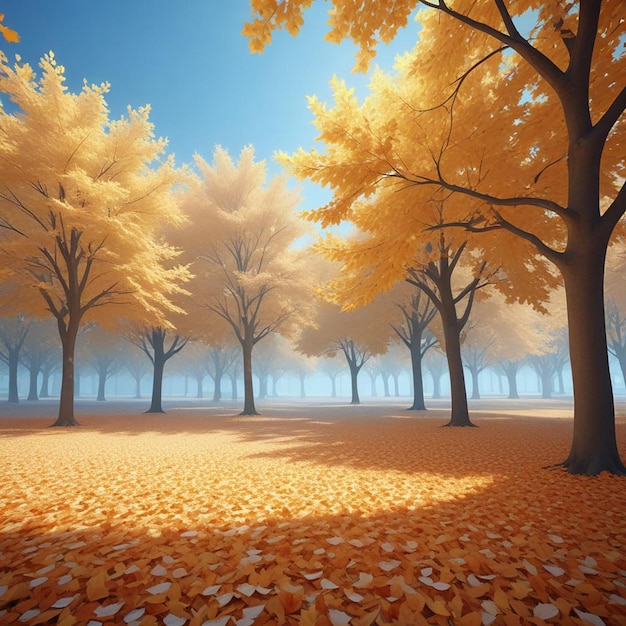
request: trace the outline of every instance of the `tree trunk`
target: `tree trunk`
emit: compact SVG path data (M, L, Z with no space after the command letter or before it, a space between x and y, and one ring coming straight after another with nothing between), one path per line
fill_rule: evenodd
M203 397L203 381L205 377L204 374L199 374L196 375L197 390L196 395L197 400L198 399L202 399Z
M8 363L9 374L8 389L8 403L19 403L18 384L18 376L19 354L10 349L8 355L9 356Z
M360 401L358 389L358 376L360 368L356 365L358 364L349 361L349 366L351 378L351 404L360 404Z
M253 343L251 339L245 339L242 344L243 362L244 392L244 405L243 410L239 415L258 415L255 406L252 370L252 357Z
M386 398L390 397L389 382L389 378L388 374L382 372L381 377L383 382L384 396Z
M146 413L164 413L162 406L162 398L163 378L165 362L162 346L159 351L155 345L154 350L153 384L152 389L151 404Z
M552 399L552 394L553 372L548 368L542 368L540 374L540 378L542 394L542 399Z
M231 399L235 401L238 399L238 393L237 378L236 374L230 374L229 377L230 377L231 385Z
M107 371L101 369L98 374L98 384L97 401L106 401L105 394L105 389L107 378Z
M38 381L39 367L35 366L29 367L29 391L27 399L29 401L38 401L37 383Z
M392 376L394 383L394 395L396 398L400 397L399 386L399 374L395 372Z
M460 334L456 317L454 313L454 321L447 323L443 319L447 363L450 376L451 396L451 417L446 426L462 427L465 426L474 426L470 420L466 391L466 387L461 352Z
M434 372L430 369L431 376L433 383L433 388L432 399L441 399L441 380L442 374L438 372Z
M42 379L40 388L39 393L39 398L48 398L50 394L49 393L49 388L50 370L47 368L42 368Z
M215 378L214 379L214 383L213 402L220 402L222 398L221 384L223 375L222 371L216 370Z
M505 369L505 373L507 378L509 390L508 399L519 399L519 396L517 382L517 369L510 368L512 369Z
M589 253L584 254L584 249L572 251L569 261L562 269L565 283L571 367L574 393L574 432L570 452L563 464L571 474L596 475L603 471L626 475L626 469L619 456L616 439L614 403L607 348L604 305L604 273L605 247L588 245Z
M481 398L478 379L479 373L477 367L471 367L469 368L472 378L472 394L471 399L479 399Z
M329 377L331 381L331 395L332 399L337 397L336 380L336 375L329 375Z
M67 332L61 333L62 351L62 372L59 410L57 419L52 426L74 426L78 425L74 413L74 359L76 342L78 331L78 325L72 325L68 324Z
M410 347L413 393L413 403L409 410L426 410L424 396L422 366L421 340L416 342L415 337Z

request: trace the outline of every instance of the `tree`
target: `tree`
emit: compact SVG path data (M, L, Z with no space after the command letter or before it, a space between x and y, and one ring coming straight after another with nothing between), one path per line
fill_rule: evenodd
M141 398L141 381L145 375L149 373L149 368L148 363L143 355L132 347L124 357L124 366L135 382L135 391L134 396L137 400Z
M310 290L304 252L291 246L306 230L294 211L299 201L298 195L288 189L285 177L273 178L267 185L265 162L255 162L253 147L244 147L236 165L226 150L219 147L214 152L212 166L196 154L195 163L200 175L192 180L181 202L189 223L181 235L185 237L186 257L195 276L192 288L213 317L226 322L242 348L244 384L244 404L242 415L257 415L254 398L252 356L254 346L274 332L291 337L310 317ZM212 225L209 232L202 226L208 222Z
M123 340L120 336L107 331L96 324L91 324L82 337L80 350L77 351L81 356L81 362L88 364L98 377L98 384L96 400L102 402L106 400L106 383L122 366L123 351L124 347Z
M608 347L610 352L618 361L622 374L622 378L626 383L626 296L623 283L626 269L626 253L621 245L619 251L609 257L607 263L607 274L606 279L607 301L606 314Z
M337 377L345 368L345 364L336 356L325 356L320 362L320 368L329 378L331 382L331 398L337 398L337 385L336 383Z
M411 289L408 295L408 300L400 301L397 305L401 313L401 319L397 322L392 322L392 327L398 338L410 350L413 394L413 402L409 410L426 410L424 395L422 369L422 361L427 351L437 343L435 336L427 330L429 325L435 317L437 310L433 303L421 289ZM398 284L402 290L407 285L406 281Z
M330 37L339 40L350 35L360 46L360 62L366 66L379 35L384 40L391 38L419 4L420 38L413 53L401 59L400 76L376 85L386 110L396 109L384 122L362 129L362 134L379 139L374 152L384 157L385 169L373 164L372 152L360 152L364 159L350 157L355 181L366 166L372 174L359 182L368 187L372 179L387 180L466 198L466 211L447 225L487 234L484 247L511 253L509 234L523 246L523 259L537 253L556 266L565 284L574 397L574 431L569 455L561 465L574 474L626 473L616 445L614 407L606 340L603 285L606 252L613 232L622 233L626 199L623 153L625 127L620 121L626 107L626 88L622 80L626 59L621 47L626 28L621 3L596 0L539 5L531 29L524 29L520 20L535 5L522 1L508 6L500 0L466 5L463 12L441 1L417 0L384 5L369 0L357 5L335 0ZM274 0L256 0L253 5L260 17L244 27L254 49L262 50L273 28L284 26L297 33L307 0L285 3ZM424 155L406 163L392 132L409 128L414 150ZM394 88L392 83L414 86L413 96ZM353 143L358 144L361 136L352 134Z
M167 141L155 138L149 118L149 107L128 110L127 117L109 121L105 97L109 85L85 85L79 94L70 93L64 85L64 69L49 53L40 62L42 73L39 80L28 64L9 66L3 54L0 60L0 91L9 96L18 109L14 114L0 108L0 213L2 261L6 271L5 282L6 307L17 306L35 318L51 314L56 321L62 345L62 382L58 416L54 426L77 425L74 413L74 356L79 327L90 321L115 321L120 314L132 319L163 318L163 312L173 309L168 297L180 289L179 283L186 278L186 269L173 265L176 252L157 235L157 227L176 224L180 218L171 188L180 178L171 157L162 160Z
M20 358L20 353L30 329L31 322L22 313L14 318L8 318L0 319L0 360L8 366L9 376L8 402L13 403L19 403L18 386L18 370Z
M57 365L59 356L58 351L59 345L54 336L55 330L51 320L40 320L35 323L30 324L20 355L20 359L25 368L29 371L29 389L27 400L32 401L38 400L39 396L48 397L48 378L50 370ZM38 377L42 373L41 393L37 389Z
M149 359L153 366L153 382L150 408L145 413L164 413L162 401L163 376L166 363L183 349L189 340L173 331L168 333L168 329L158 326L139 328L127 334L126 338L142 350Z
M358 375L371 356L384 353L387 349L387 344L392 331L388 322L389 306L381 299L358 309L345 311L338 305L330 302L320 301L317 308L316 328L305 328L297 341L297 348L308 356L318 356L333 357L338 353L344 354L351 376L351 404L359 404Z
M220 402L222 398L222 394L221 385L223 377L227 372L233 363L239 356L239 349L231 345L221 344L223 345L214 345L209 347L207 355L207 366L208 372L214 383L213 402Z
M425 359L425 365L431 376L433 385L432 399L439 399L442 397L441 390L441 379L447 371L447 361L444 354L440 350L436 349L429 352Z

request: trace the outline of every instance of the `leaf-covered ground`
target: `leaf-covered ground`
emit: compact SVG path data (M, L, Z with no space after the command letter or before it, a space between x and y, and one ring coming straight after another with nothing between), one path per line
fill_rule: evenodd
M84 414L78 429L50 429L51 418L0 418L0 624L108 624L223 625L300 624L304 625L429 624L626 624L626 480L606 475L592 479L541 468L566 456L571 436L571 420L532 416L530 411L473 412L476 429L442 429L446 411L415 414L398 407L336 406L267 408L263 417L233 417L215 409L179 409L157 416L131 412L122 415ZM626 459L626 419L618 418L620 453Z

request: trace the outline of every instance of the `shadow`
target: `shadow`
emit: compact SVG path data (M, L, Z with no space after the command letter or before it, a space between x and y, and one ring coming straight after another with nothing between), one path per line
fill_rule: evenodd
M315 419L266 417L253 420L216 418L215 428L192 433L156 432L140 441L109 431L85 430L36 441L30 457L14 457L0 491L2 499L0 542L0 624L58 624L73 618L75 623L127 623L200 625L209 620L233 618L228 622L268 624L332 623L369 624L456 624L467 614L493 613L498 624L544 623L532 615L541 604L557 608L556 623L579 623L576 610L600 616L608 625L626 622L625 490L623 480L606 475L591 479L535 469L561 435L562 421L542 419L520 427L514 419L493 421L488 428L466 431L434 429L437 420L355 418L347 424L320 419L326 412L320 409ZM221 435L212 448L202 434ZM249 451L253 444L262 448L269 442L276 450ZM13 454L26 450L16 444Z

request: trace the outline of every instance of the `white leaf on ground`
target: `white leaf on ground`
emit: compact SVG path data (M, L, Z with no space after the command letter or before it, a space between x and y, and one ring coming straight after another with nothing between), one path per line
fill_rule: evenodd
M100 606L94 609L94 614L98 617L107 617L112 616L118 613L120 609L124 606L125 602L123 600L119 602L105 606Z
M597 566L597 560L590 556L587 556L581 563L589 567L594 568Z
M481 618L482 624L484 626L489 626L495 622L496 618L496 616L486 612L482 612Z
M24 622L28 621L32 619L40 614L40 610L38 609L31 609L22 614L19 619L20 622Z
M421 575L427 577L428 577L432 574L433 570L433 568L431 567L427 567L422 569L421 570Z
M129 574L134 573L140 570L140 568L136 565L134 564L130 566L125 570L124 574Z
M347 589L344 593L351 601L357 603L361 602L364 598L365 597L353 591L348 591Z
M242 612L244 617L250 619L256 619L263 611L265 607L265 604L244 608Z
M609 598L609 602L615 604L626 605L626 599L616 594L610 594Z
M48 578L44 576L31 580L28 587L32 588L36 587L46 582Z
M164 582L153 586L147 589L147 592L152 595L156 595L167 592L171 586L171 582Z
M189 530L182 533L181 532L181 537L194 537L198 535L198 531L193 530Z
M186 569L182 567L179 567L174 570L172 574L176 578L181 578L187 575L188 573Z
M579 565L578 568L581 572L586 573L584 574L594 575L598 574L598 571L590 567L583 565Z
M558 544L562 544L564 541L560 536L552 534L548 534L548 537L553 543Z
M595 626L606 626L605 622L597 615L581 611L575 608L574 609L575 613L584 621L589 623Z
M545 620L550 619L559 615L559 609L555 605L548 603L539 603L533 610L533 616L537 618Z
M248 583L242 583L236 587L236 590L247 597L251 597L256 590L256 587Z
M167 574L167 571L165 567L164 568L161 564L157 564L150 572L150 574L156 576L162 576Z
M420 576L418 579L420 582L428 586L433 586L434 582L430 577L426 576Z
M329 618L332 626L349 626L351 620L351 616L344 612L334 609L329 609Z
M310 581L315 580L319 578L323 575L323 570L321 570L317 572L309 572L309 573L302 571L300 572L304 578Z
M525 566L526 571L532 575L536 576L538 572L537 571L536 567L529 562L525 559L523 561L524 568Z
M557 566L545 565L544 564L543 568L554 576L560 576L564 574L565 570Z
M163 623L167 626L183 626L187 621L187 619L179 617L171 613L170 613L164 618Z
M483 611L489 614L494 616L499 615L500 611L496 604L491 600L484 600L481 604Z
M360 540L358 539L353 539L348 542L349 543L353 546L359 548L364 547L365 544Z
M334 536L336 537L331 537L326 539L326 542L332 545L338 545L342 543L344 543L344 539L342 537Z
M386 542L382 544L381 543L381 548L386 552L390 553L394 551L394 547L391 543L387 542Z
M124 616L124 621L127 624L140 619L145 613L145 608L138 608L134 609Z
M396 560L392 560L388 561L383 561L379 562L379 567L384 571L390 571L398 567L401 563L400 561Z
M61 608L61 609L66 607L69 606L76 597L76 595L73 596L64 598L62 598L58 599L55 603L51 605L51 608Z
M234 594L232 593L226 593L219 596L216 598L220 607L224 607L227 604L234 598Z
M70 574L66 574L62 576L57 580L57 585L61 586L68 583L72 580L72 576Z
M0 588L0 596L1 596L7 591L8 587L8 585L1 585Z
M450 588L450 584L442 582L436 582L432 584L433 588L439 591L444 591L449 589Z
M328 579L324 578L323 578L320 583L322 588L326 590L331 590L340 588L335 583Z
M471 587L477 587L482 584L477 578L474 574L469 574L467 577L467 581Z
M214 585L206 587L203 591L199 593L203 596L214 595L218 592L221 587L221 585L217 584L219 585Z
M257 592L261 594L262 595L266 595L272 591L272 589L271 588L267 588L260 586L257 585L255 588Z
M415 541L409 540L411 541L407 541L405 545L403 546L403 550L407 552L413 552L417 549L418 545L417 541Z

